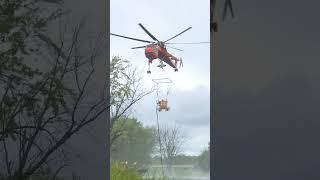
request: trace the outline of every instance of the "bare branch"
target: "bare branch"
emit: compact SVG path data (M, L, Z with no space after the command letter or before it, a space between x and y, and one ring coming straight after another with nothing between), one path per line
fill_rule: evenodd
M184 142L184 137L181 132L180 127L179 129L176 125L173 127L164 126L160 128L156 136L156 140L158 145L158 149L157 150L160 155L164 157L166 164L170 170L175 157L181 153L181 149L182 145Z
M57 161L53 157L62 155L66 143L75 133L80 132L83 128L101 117L110 106L106 98L106 92L101 93L102 97L96 102L90 103L86 103L91 99L85 95L91 90L90 85L94 80L96 61L98 57L101 44L97 42L87 58L81 59L79 41L82 25L79 25L74 29L70 46L66 47L63 40L58 47L52 40L40 35L40 38L53 48L48 50L56 54L49 58L54 58L54 63L49 65L49 70L41 76L39 74L36 85L26 81L22 86L28 87L27 91L21 92L16 89L10 89L9 85L5 88L6 90L0 104L1 105L7 95L15 96L16 93L21 93L16 102L7 115L9 120L20 121L14 126L4 126L0 132L1 141L4 148L6 157L8 153L5 139L1 139L9 134L17 135L18 156L17 167L13 167L10 159L5 159L7 171L7 174L23 179L39 172L45 167L49 166L52 161ZM77 86L75 92L72 88L67 88L71 78L74 78ZM27 102L30 98L37 98L34 103L30 110L26 110ZM65 165L63 165L53 174L54 179ZM69 99L70 95L75 98ZM19 119L23 117L23 122ZM10 172L9 168L14 168ZM79 75L82 70L83 74ZM106 86L101 89L105 90Z

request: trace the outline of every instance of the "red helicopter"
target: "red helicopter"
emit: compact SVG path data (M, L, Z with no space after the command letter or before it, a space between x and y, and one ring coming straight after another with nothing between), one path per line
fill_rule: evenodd
M164 62L173 68L174 68L175 72L179 71L178 70L177 64L180 60L180 67L184 66L183 65L181 57L180 59L179 59L172 55L167 51L166 47L172 48L180 51L184 51L183 50L176 48L167 46L166 44L200 44L198 43L169 43L167 42L175 38L185 32L191 29L193 27L190 27L181 32L165 41L160 41L156 38L140 23L139 22L139 26L155 41L144 40L125 36L116 34L110 33L111 35L129 39L147 43L151 43L149 44L144 46L134 47L131 49L145 48L145 55L148 59L148 63L149 67L147 73L151 73L150 68L150 64L151 64L153 60L158 59L160 60L160 64L156 67L162 68L163 69L166 65L162 63ZM200 42L203 43L210 43L208 42Z

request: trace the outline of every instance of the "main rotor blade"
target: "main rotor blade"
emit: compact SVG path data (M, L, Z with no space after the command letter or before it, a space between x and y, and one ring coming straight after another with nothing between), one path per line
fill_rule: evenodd
M165 43L168 44L206 44L211 42L187 42L185 43Z
M115 34L111 33L110 32L111 35L120 37L133 40L139 41L147 43L154 43L154 42L146 40L138 39L125 36Z
M176 48L168 46L167 47L181 51L182 51L184 50Z
M231 0L225 0L224 8L223 13L223 17L222 18L224 22L226 16L227 10L228 6L229 7L231 14L232 18L234 18L234 13L232 5Z
M150 37L154 40L159 42L159 40L154 37L140 22L139 25Z
M132 49L145 48L147 46L140 46L136 47L132 47L131 49Z
M165 41L163 42L166 42L178 36L187 31L191 29L193 27L190 27L186 29L180 33L176 35Z

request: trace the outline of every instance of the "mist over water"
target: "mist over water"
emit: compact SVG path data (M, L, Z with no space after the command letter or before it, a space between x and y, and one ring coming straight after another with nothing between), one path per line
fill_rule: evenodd
M166 177L166 180L209 180L210 178L210 174L209 172L205 172L196 167L192 165L173 165L171 173L167 168L165 164L164 166L158 165L151 165L148 170L144 176L144 178L148 179L149 178L157 178L161 179L162 177Z

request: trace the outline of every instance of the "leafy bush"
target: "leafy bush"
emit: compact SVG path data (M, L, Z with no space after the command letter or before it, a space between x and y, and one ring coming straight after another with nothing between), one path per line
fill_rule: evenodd
M111 150L111 160L118 161L127 161L129 164L136 163L139 168L142 168L147 165L150 164L151 160L150 154L151 154L154 146L153 135L152 129L148 127L144 127L143 124L134 118L129 118L123 117L115 121L112 127L111 134L112 137L119 137L112 143Z
M142 176L140 176L135 168L131 168L126 165L125 163L117 162L113 162L111 163L110 176L111 180L143 180Z

